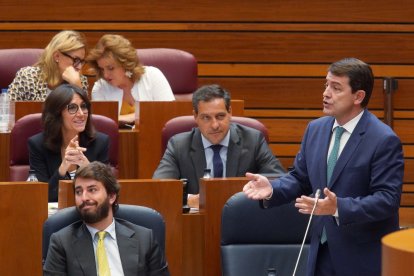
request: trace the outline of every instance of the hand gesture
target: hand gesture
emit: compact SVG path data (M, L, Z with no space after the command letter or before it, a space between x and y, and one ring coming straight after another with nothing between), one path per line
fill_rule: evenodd
M80 165L85 165L89 164L89 161L83 153L84 152L86 151L86 148L80 147L79 144L78 139L78 135L77 135L73 138L72 138L65 150L61 165L59 168L59 172L62 176L66 174L71 165L82 166Z
M337 199L336 194L332 192L327 188L324 189L325 199L319 199L315 208L314 215L335 215L337 208ZM295 207L297 207L299 212L305 214L311 214L316 199L311 197L306 196L302 196L296 199Z
M250 180L243 188L243 192L245 193L247 197L251 199L258 200L267 198L271 196L273 192L273 189L269 181L266 177L263 176L258 174L246 173L246 177Z

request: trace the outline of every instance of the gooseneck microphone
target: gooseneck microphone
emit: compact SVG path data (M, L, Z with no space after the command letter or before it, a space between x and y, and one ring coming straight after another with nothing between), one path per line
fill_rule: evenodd
M306 229L305 233L300 249L296 263L292 276L295 276L296 272L299 262L304 245L307 235L312 218L318 201L320 196L321 190L319 189L317 189L315 193L315 199L316 199L312 209L308 223Z

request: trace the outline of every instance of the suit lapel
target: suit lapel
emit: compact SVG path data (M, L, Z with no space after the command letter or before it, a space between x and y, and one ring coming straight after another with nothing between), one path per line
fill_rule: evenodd
M83 223L74 233L74 241L73 246L76 257L80 266L84 273L84 275L88 275L95 276L97 275L96 268L95 258L92 240L90 232L89 232L86 227Z
M366 109L365 111L350 137L338 159L332 174L331 180L328 187L332 187L340 174L349 161L352 156L360 143L367 128L367 125L369 113Z
M120 254L123 271L125 275L134 275L137 273L139 256L137 245L138 247L137 239L134 238L135 232L115 220L115 226L116 230L117 242Z
M240 136L237 132L236 127L232 124L231 123L230 130L230 136L227 154L226 169L226 177L232 177L237 176L237 171L239 167L239 162L242 149L241 141Z
M199 179L203 177L204 173L204 169L207 167L206 161L203 143L202 144L201 134L198 128L196 128L192 140L190 152L190 156L193 168L195 172L196 176L197 184L199 180Z

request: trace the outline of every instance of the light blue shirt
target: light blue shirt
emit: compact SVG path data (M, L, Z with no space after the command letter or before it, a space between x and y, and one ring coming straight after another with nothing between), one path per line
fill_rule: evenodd
M213 162L213 158L214 152L212 148L209 147L214 144L212 144L209 140L202 135L201 135L204 148L205 155L207 167L206 168L211 170L211 175L214 175ZM226 170L227 154L230 136L230 130L229 130L224 138L219 144L223 146L220 150L220 156L222 160L223 164L223 177L227 176L226 175Z
M115 221L113 220L112 222L105 230L107 233L104 240L105 249L107 256L109 266L110 270L110 275L122 276L124 275L121 260L117 243L115 227ZM95 262L97 266L96 251L98 241L98 237L97 233L99 230L87 225L86 226L90 233L92 237L95 257ZM98 272L98 267L96 267L96 268Z

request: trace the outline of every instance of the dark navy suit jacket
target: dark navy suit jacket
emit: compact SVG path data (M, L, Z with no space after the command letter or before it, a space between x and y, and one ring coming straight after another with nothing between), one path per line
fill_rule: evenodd
M311 243L308 262L308 275L314 275L315 265L322 230L325 225L327 233L328 244L332 257L332 261L338 275L380 275L381 265L381 238L388 233L398 230L399 226L398 210L401 196L404 167L402 147L400 140L392 130L366 109L338 159L329 183L327 183L327 158L334 118L330 117L323 117L313 121L309 124L304 135L300 151L296 157L293 171L281 178L272 182L274 193L271 200L267 202L270 206L282 204L293 200L301 195L309 195L318 189L322 190L327 187L336 194L339 219L339 226L334 216L313 216Z

